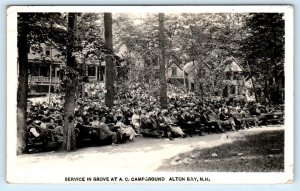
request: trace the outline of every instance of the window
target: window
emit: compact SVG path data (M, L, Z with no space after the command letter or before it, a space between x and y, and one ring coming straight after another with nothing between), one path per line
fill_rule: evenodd
M235 94L235 86L231 86L230 89L230 94Z
M40 76L49 77L49 67L44 65L41 65L40 68Z
M31 64L31 66L30 71L32 76L38 76L39 74L39 65L37 64Z
M231 73L229 72L227 72L226 75L227 80L231 80Z
M46 50L46 52L45 50L46 56L50 56L50 50Z
M88 67L88 76L96 76L96 71L94 66L90 66L92 67Z
M195 89L195 87L194 83L191 83L191 91L194 91Z
M171 76L173 77L176 77L177 75L177 67L173 67L171 68L172 70Z
M233 80L237 80L238 79L238 75L235 71L233 74Z

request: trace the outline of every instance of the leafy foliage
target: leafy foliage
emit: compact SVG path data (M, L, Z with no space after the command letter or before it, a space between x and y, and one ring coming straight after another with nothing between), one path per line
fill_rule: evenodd
M285 74L283 74L284 68L283 69L284 59L284 15L279 13L260 13L258 14L250 14L246 21L247 30L246 37L242 44L243 51L245 52L245 60L248 60L250 69L253 76L257 79L256 82L259 90L263 93L262 95L270 101L279 102L279 78Z

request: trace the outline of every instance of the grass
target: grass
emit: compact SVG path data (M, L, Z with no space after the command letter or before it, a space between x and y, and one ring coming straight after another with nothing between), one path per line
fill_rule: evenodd
M165 162L157 171L175 171L194 172L192 171L201 172L284 172L284 130L277 130L275 131L271 131L255 134L245 135L242 137L238 137L234 142L203 150L197 149L187 153L183 153L177 156L167 160Z

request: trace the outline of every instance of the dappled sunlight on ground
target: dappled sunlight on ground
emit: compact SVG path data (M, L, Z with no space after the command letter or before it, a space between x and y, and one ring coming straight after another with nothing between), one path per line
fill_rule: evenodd
M53 174L54 175L62 171L72 174L97 172L98 171L102 173L121 172L152 172L159 168L167 158L169 159L181 153L192 151L194 149L202 149L216 146L234 141L238 137L242 137L247 134L258 133L264 131L283 130L282 126L271 126L269 127L265 127L245 130L237 132L231 131L224 134L213 134L202 136L197 135L183 139L181 138L177 138L173 141L166 139L162 139L138 137L135 138L135 142L130 142L116 146L105 146L82 148L70 153L54 152L31 154L25 154L17 157L16 164L19 178L24 178L29 181L36 176ZM191 158L195 158L197 156L191 156Z

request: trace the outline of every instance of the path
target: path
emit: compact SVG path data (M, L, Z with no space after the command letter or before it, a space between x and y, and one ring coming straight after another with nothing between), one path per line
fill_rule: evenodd
M102 174L116 173L116 172L121 174L126 172L135 173L153 172L164 163L163 161L184 152L188 152L196 148L208 148L233 141L235 136L243 136L246 134L257 133L263 131L272 131L284 128L281 126L279 126L256 128L235 132L228 132L225 134L213 134L202 136L195 135L193 138L188 137L184 139L178 138L173 141L166 139L161 139L137 137L134 142L130 142L116 146L104 146L83 148L71 153L62 153L56 152L20 155L16 159L17 178L30 181L37 177L44 181L43 176L47 177L51 176L55 177L59 173L66 173L71 176L86 174L95 174L98 172Z

